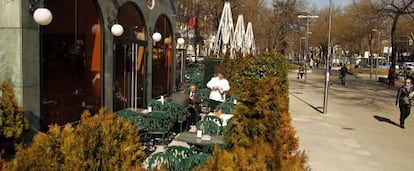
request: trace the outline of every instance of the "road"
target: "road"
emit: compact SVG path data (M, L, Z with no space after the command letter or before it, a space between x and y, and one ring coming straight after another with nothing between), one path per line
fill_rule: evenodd
M341 86L337 70L333 71L331 77L331 85L329 89L327 114L322 114L324 94L324 71L315 69L309 74L306 80L301 80L296 78L297 74L295 71L289 72L290 94L290 113L292 117L292 124L296 129L300 145L300 149L305 151L309 158L309 164L312 170L319 171L331 171L346 170L369 171L373 170L378 171L397 171L414 170L414 120L413 116L408 117L405 125L407 129L402 129L398 126L399 122L399 109L395 105L395 101L396 89L389 89L385 84L369 80L362 79L352 75L347 75L346 86Z

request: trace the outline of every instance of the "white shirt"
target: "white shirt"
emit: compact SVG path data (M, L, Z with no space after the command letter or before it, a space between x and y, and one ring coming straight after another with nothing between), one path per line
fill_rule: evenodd
M225 79L221 79L221 81L218 77L214 77L207 83L207 87L213 90L211 92L209 98L209 99L221 102L224 102L225 100L225 94L222 94L226 91L229 91L230 89L229 82ZM214 88L217 88L217 90L214 90Z

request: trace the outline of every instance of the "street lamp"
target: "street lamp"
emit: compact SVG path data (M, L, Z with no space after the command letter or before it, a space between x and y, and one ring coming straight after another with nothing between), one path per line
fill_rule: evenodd
M185 46L184 48L185 44L184 46L185 41L184 38L178 38L177 40L178 48L181 52L180 67L180 83L184 83L184 79L185 65L184 54Z
M300 41L299 46L300 46L299 49L300 47L299 52L298 62L299 64L302 54L302 39L305 39L305 37L300 37Z
M300 16L296 16L300 19L304 19L308 20L306 21L307 23L306 25L307 29L306 27L305 42L305 51L304 60L305 76L305 80L307 77L307 60L309 53L308 55L309 51L309 38L310 30L309 32L310 19L316 19L320 17L316 15L298 15Z
M43 1L37 0L29 0L30 5L29 7L29 11L32 15L34 20L37 24L45 26L51 23L53 19L53 16L50 10L44 7Z
M375 77L377 81L378 79L378 69L377 71L378 65L378 57L380 57L381 49L381 45L380 41L381 37L380 39L381 35L381 31L377 29L373 28L375 29L372 29L373 32L377 32L378 36L378 43L377 41L378 45L378 56L376 60Z
M325 114L327 114L328 98L329 81L330 71L329 67L331 52L331 36L332 18L332 0L330 0L329 3L329 12L328 37L328 53L326 61L326 67L325 80L324 95L323 112Z

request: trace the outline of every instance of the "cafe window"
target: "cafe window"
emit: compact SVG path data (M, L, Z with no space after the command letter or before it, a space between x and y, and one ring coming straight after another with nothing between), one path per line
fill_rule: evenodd
M153 48L152 65L152 97L154 98L171 93L172 89L173 77L172 69L174 57L173 54L173 35L170 21L168 19L165 15L158 18L156 24L155 31L159 32L162 36L161 41L155 43Z
M146 65L147 59L145 53L147 42L145 26L145 23L141 12L135 3L129 2L123 5L119 10L117 17L118 21L125 29L124 33L120 36L114 38L114 57L113 61L114 69L114 91L113 93L114 111L119 111L128 108L144 108L146 87L145 86Z
M101 79L102 41L103 25L98 13L95 1L67 0L63 1L59 0L48 0L45 6L53 12L53 22L46 26L41 26L41 95L42 109L44 123L48 125L53 123L62 124L79 120L82 112L86 109L92 112L97 112L101 106Z

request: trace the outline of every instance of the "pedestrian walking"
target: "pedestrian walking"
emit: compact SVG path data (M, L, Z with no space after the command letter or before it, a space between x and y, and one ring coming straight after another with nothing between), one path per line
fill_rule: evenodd
M388 88L396 86L395 85L395 77L396 79L395 69L391 68L388 70Z
M406 79L405 81L405 85L404 85L398 89L397 95L396 98L396 105L398 105L400 110L400 127L404 129L405 127L404 123L406 118L410 115L411 101L412 97L413 99L414 92L413 88L412 81L411 79Z
M345 85L345 78L348 71L347 70L346 66L344 64L339 71L340 71L340 73L339 77L341 80L341 84L344 85Z
M305 74L305 70L303 66L300 66L298 70L298 74L297 79L300 79L298 78L303 79L303 75Z

